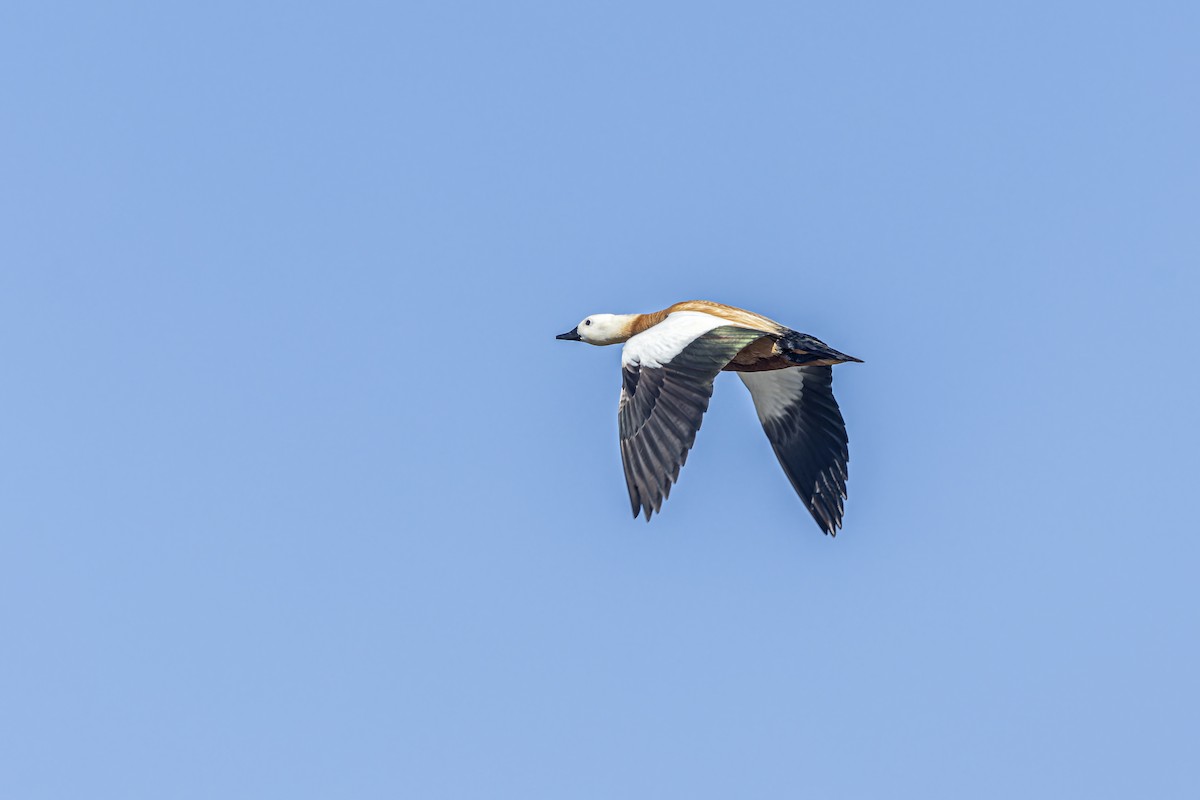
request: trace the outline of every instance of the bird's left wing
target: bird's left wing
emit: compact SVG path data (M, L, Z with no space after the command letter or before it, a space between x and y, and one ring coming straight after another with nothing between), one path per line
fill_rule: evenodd
M634 516L644 513L647 520L660 509L692 446L711 397L715 377L743 348L766 334L760 331L734 326L716 316L697 312L673 312L662 322L628 340L622 354L623 381L619 409L620 446L626 480Z
M758 416L782 467L796 491L822 530L832 536L841 525L847 489L849 450L845 424L832 390L832 371L830 366L803 366L771 371L738 373L751 393Z

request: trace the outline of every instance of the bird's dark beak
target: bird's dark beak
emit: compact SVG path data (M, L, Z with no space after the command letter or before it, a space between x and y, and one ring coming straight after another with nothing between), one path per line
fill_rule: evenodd
M580 341L581 337L578 332L578 328L573 328L573 329L565 333L557 335L555 338L561 340Z

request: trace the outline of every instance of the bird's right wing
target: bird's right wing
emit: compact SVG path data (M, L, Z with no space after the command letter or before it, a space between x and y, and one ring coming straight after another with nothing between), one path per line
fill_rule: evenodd
M622 354L623 382L618 415L621 455L634 516L644 513L647 520L660 509L692 446L711 397L715 377L739 351L765 334L761 331L734 326L713 315L696 312L674 312L662 322L628 340Z
M843 516L843 501L847 495L848 438L844 421L832 391L832 371L830 366L804 366L760 372L738 372L750 391L759 418L781 465L796 491L820 527L828 534L835 535Z

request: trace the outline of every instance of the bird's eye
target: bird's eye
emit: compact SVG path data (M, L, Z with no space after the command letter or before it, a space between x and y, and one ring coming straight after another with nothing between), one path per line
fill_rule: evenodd
M592 325L592 321L589 319L587 320L585 320L585 326L590 326Z

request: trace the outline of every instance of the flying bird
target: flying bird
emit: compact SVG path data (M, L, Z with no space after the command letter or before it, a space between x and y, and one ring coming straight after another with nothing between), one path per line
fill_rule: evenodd
M714 379L720 371L736 371L751 393L757 414L784 472L818 525L826 533L834 536L842 524L849 454L845 423L832 391L832 365L862 360L839 352L813 337L746 310L708 301L695 300L677 303L661 311L645 314L593 314L557 338L602 346L624 343L618 421L621 456L634 517L659 512L690 451L712 395Z

